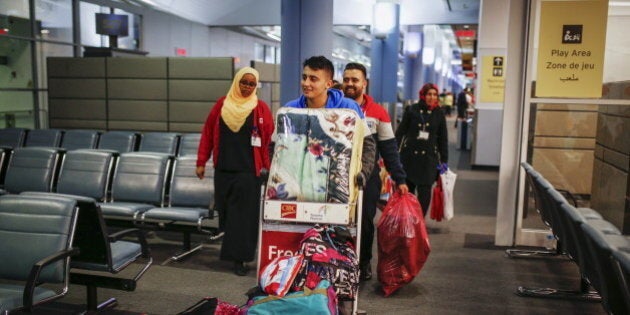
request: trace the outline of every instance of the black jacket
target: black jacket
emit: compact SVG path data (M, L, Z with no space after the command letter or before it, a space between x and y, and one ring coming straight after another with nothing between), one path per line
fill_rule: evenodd
M430 111L424 100L407 107L403 114L402 120L395 134L400 147L400 157L409 181L417 185L429 185L433 184L438 175L437 167L439 163L448 163L448 141L446 121L443 111L438 107ZM428 131L429 135L428 140L419 139L420 130Z
M458 95L457 98L457 103L456 101L457 107L458 117L461 118L466 118L466 112L468 107L467 94L463 89Z

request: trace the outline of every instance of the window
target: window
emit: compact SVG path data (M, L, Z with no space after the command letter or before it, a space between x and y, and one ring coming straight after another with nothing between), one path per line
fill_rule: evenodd
M41 39L67 42L71 44L73 40L72 9L72 4L71 0L59 0L55 1L35 0L35 14L37 21L38 28L36 36Z

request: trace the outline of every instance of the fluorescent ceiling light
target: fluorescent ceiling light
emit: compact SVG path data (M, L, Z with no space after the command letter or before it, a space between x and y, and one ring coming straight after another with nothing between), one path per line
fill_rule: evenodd
M278 36L272 33L268 32L267 31L266 35L271 38L277 41L281 41L281 38Z
M405 36L403 44L403 50L408 54L416 54L420 52L421 48L421 34L417 32L413 32L411 33L407 33Z
M428 65L433 64L435 60L435 52L433 47L425 47L422 51L422 60L423 64Z
M610 1L609 4L609 6L630 6L630 2L620 1Z
M378 2L374 4L373 9L372 32L375 37L378 38L384 39L388 34L393 33L397 23L396 18L397 18L396 14L397 4L389 2Z
M154 2L150 0L136 0L138 1L145 4L153 6L157 6L158 5Z

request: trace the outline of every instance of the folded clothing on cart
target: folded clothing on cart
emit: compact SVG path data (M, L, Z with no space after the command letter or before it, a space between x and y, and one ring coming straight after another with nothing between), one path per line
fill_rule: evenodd
M295 289L306 288L314 289L321 280L327 280L333 285L339 301L349 301L353 300L357 297L359 282L359 275L358 260L353 243L353 239L348 229L341 226L316 225L305 233L300 245L300 252L304 257L302 268L295 278L293 285Z
M314 314L337 315L337 298L333 286L326 280L321 280L314 289L305 288L299 291L290 292L286 296L282 297L271 295L266 296L262 295L251 298L241 310L239 314L250 315L289 314L299 315L300 314Z
M267 199L334 203L348 203L354 200L356 187L353 179L360 170L363 139L365 131L362 123L358 123L361 119L354 110L342 109L313 109L281 108L276 115L276 143L271 166L267 191Z

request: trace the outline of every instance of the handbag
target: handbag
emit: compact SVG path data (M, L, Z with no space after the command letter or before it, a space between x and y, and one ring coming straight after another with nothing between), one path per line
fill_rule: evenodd
M431 201L430 206L430 217L434 220L440 222L444 217L444 199L443 201L444 196L443 192L441 176L439 176L437 180L437 184L433 188Z
M444 211L444 218L447 220L451 220L454 215L454 200L453 196L454 188L457 176L456 174L449 169L445 173L440 175L440 178L442 185Z
M263 270L260 276L260 286L266 294L282 297L289 291L294 280L301 268L304 257L303 255L296 255L294 256L283 256L277 257L268 264Z

